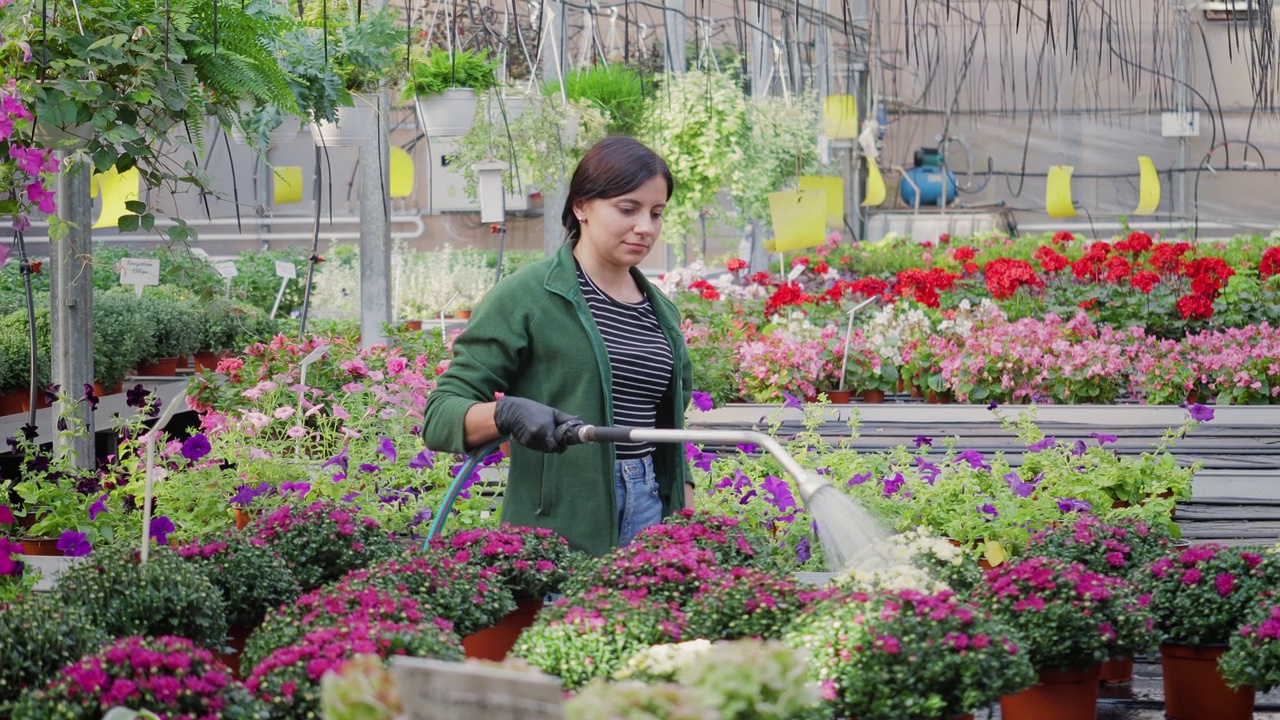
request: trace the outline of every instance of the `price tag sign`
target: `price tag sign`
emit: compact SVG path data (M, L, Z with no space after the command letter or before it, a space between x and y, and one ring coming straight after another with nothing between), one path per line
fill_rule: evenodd
M234 262L234 261L227 260L216 263L214 267L219 274L225 279L230 280L238 275L238 271Z
M517 671L469 663L444 662L422 658L398 656L392 660L392 672L398 683L407 717L411 720L473 720L478 717L487 720L563 720L562 695L558 679L541 673Z
M145 286L160 285L160 264L159 259L124 258L120 262L120 281L122 285L130 285L134 287L136 294L140 297Z
M806 267L805 265L798 264L793 266L789 273L787 275L788 280L795 280L804 271Z
M275 261L275 272L278 277L289 279L296 279L297 275L296 267L292 262L279 261Z

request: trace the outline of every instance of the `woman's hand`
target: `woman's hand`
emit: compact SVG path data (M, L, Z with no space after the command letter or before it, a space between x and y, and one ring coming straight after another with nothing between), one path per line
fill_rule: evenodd
M688 483L684 483L684 508L692 510L696 509L695 502L694 489L692 485Z

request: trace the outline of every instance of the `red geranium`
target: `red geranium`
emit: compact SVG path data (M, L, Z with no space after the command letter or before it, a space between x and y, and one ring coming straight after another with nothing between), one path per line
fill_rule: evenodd
M1130 253L1136 255L1151 249L1153 245L1152 237L1145 233L1140 231L1136 231L1131 233L1126 239L1116 243L1115 247L1116 251L1121 252Z
M887 282L878 278L872 277L864 277L848 284L849 293L860 294L866 297L871 297L880 296L888 292L889 286Z
M821 261L813 265L812 272L819 275L826 274L830 269L827 263L823 261Z
M1175 274L1180 272L1184 264L1182 258L1191 248L1187 242L1179 242L1175 244L1159 243L1153 247L1149 263L1160 273Z
M1126 258L1120 255L1112 255L1107 262L1107 268L1106 281L1110 283L1117 283L1130 275L1132 271L1132 267Z
M1149 294L1160 279L1157 273L1150 270L1142 270L1134 273L1130 281L1130 285L1138 289L1145 294Z
M732 258L726 262L726 269L731 272L736 272L747 268L748 264L745 260L738 258Z
M1066 268L1071 263L1066 257L1059 253L1049 246L1040 246L1033 257L1040 262L1040 266L1045 273L1056 273Z
M1185 264L1183 270L1184 275L1192 279L1192 291L1212 300L1235 272L1223 259L1216 257L1195 258Z
M1212 317L1213 313L1212 300L1204 295L1193 293L1179 298L1176 305L1184 320L1190 320L1198 318L1207 319Z
M767 300L765 309L767 314L772 314L787 306L796 306L813 302L814 298L803 292L798 284L794 282L786 282L779 286Z
M1275 275L1280 274L1280 246L1273 246L1263 252L1259 265L1259 279L1266 280Z
M1031 264L1025 261L1009 258L998 258L988 262L984 269L987 288L995 299L1006 299L1012 296L1021 286L1040 286L1040 281Z
M977 252L974 248L967 246L961 246L953 249L952 254L955 261L959 263L965 263L972 260L976 257Z
M767 271L760 271L755 273L750 277L750 281L755 284L762 285L770 285L772 279L770 273Z
M972 262L966 262L963 266L962 270L965 275L971 275L977 273L981 268L976 263Z
M1059 244L1064 244L1072 242L1075 238L1072 233L1065 231L1058 231L1052 238L1052 243L1056 245Z

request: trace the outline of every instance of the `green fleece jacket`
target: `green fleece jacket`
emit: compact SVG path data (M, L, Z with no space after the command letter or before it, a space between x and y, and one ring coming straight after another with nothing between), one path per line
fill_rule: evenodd
M426 403L423 436L429 449L465 453L464 415L473 404L492 401L496 392L530 399L571 413L594 425L612 425L611 367L606 347L579 288L571 246L567 243L554 256L522 269L497 284L476 307L466 330L454 341L452 361ZM611 444L574 445L561 454L546 454L513 444L501 519L517 525L550 528L566 538L572 547L599 556L617 545L619 531L614 483L615 450ZM633 268L636 283L650 299L663 333L675 354L673 377L658 407L657 426L681 429L691 394L691 366L674 305ZM659 444L653 458L665 515L684 507L683 487L690 475L681 444Z

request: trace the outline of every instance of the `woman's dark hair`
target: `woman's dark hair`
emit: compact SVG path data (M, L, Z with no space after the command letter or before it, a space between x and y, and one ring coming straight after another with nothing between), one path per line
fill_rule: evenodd
M667 186L667 199L671 196L675 184L666 162L648 147L632 138L624 136L611 136L600 141L590 148L579 163L572 177L562 213L562 223L570 239L580 237L581 226L574 212L574 205L590 200L618 197L634 190L657 175L663 177Z

